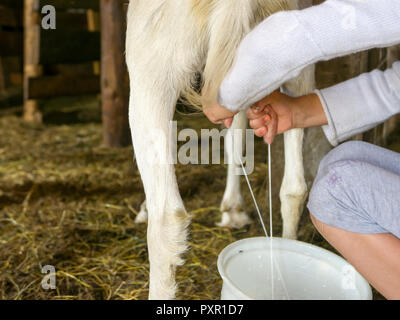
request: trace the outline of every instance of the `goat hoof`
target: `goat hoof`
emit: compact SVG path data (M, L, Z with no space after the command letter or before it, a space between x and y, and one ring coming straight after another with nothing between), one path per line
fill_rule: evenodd
M239 211L228 212L226 211L222 213L222 217L220 222L215 224L217 225L215 226L222 227L233 229L239 229L251 223L251 219L248 216L246 212L242 211L238 212Z
M146 202L143 202L140 208L140 210L138 214L135 219L135 223L137 224L146 223L148 220L148 214L146 206Z

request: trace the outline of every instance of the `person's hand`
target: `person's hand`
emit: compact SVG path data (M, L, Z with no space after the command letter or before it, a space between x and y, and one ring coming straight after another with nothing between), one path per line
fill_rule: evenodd
M271 144L276 134L280 134L291 129L298 128L303 128L326 125L328 124L328 120L319 97L315 93L294 98L284 94L278 91L274 91L273 93L255 104L247 112L247 116L250 120L250 126L255 130L255 134L260 137L264 137L266 143Z
M228 110L217 104L208 107L207 106L203 107L203 111L204 113L211 122L215 124L224 124L228 129L232 125L233 119L233 118L237 112L236 113Z
M272 143L276 134L280 134L290 129L294 128L293 113L293 108L296 100L278 91L275 91L270 95L256 103L256 104L247 110L247 116L250 121L250 127L254 129L257 136L264 137L264 141L269 144L273 144Z

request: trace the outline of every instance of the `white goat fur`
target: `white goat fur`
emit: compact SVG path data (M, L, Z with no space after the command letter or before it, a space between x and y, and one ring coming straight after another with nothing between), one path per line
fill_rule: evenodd
M297 0L131 0L129 5L126 55L130 78L131 89L129 117L137 164L141 174L146 196L148 216L148 243L150 266L150 299L174 299L176 294L175 267L183 263L180 256L186 249L186 229L190 220L179 193L173 164L160 164L159 159L171 154L172 144L160 138L159 131L168 137L169 131L169 121L173 118L176 102L180 95L186 96L188 101L198 105L200 99L190 87L196 73L201 72L203 76L203 86L201 100L209 102L216 102L217 92L222 80L232 65L236 49L245 35L268 15L277 11L297 8ZM282 214L284 222L283 237L296 238L298 221L303 208L306 191L303 168L302 148L303 130L293 130L285 134L285 173L281 190ZM243 211L239 177L234 174L236 164L231 164L228 170L228 181L221 207L223 214L221 225L239 227L249 222L247 216ZM285 85L285 91L293 95L309 94L314 88L314 70L311 66L300 77ZM242 112L235 117L233 128L246 129L245 114ZM143 212L139 218L143 221Z

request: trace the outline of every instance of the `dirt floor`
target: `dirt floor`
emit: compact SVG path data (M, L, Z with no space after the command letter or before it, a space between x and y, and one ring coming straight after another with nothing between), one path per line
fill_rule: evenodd
M48 116L46 126L30 126L23 123L18 116L18 109L0 112L0 299L146 299L148 292L148 267L146 241L146 225L135 225L134 220L140 205L144 199L143 189L137 168L133 161L132 147L116 150L101 148L101 125L92 119L98 120L98 106L92 100L92 117L87 118L89 107L81 108L80 104L64 113L60 107L56 116ZM180 190L187 209L193 218L189 243L191 248L185 255L186 264L178 268L177 279L179 286L177 297L181 299L219 299L221 284L216 265L218 254L227 245L238 239L262 235L247 188L243 183L243 191L248 211L255 223L238 231L215 227L215 223L220 219L219 205L224 191L226 166L222 165L204 166L186 166L178 165L177 170ZM265 181L266 174L265 149L261 141L257 141L256 170L250 177L262 208L266 208ZM318 234L310 222L308 215L304 214L301 221L299 239L326 248L333 250ZM57 288L53 290L44 290L41 285L42 277L41 268L46 265L54 265L57 271ZM277 235L281 233L281 219L276 208L274 223ZM184 119L185 124L206 124L198 116ZM78 120L79 124L61 124ZM400 149L393 138L393 148Z

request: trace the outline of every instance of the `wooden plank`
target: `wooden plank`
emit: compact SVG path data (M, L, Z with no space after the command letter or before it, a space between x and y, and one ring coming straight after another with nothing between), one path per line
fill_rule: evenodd
M9 76L9 81L11 85L23 86L23 75L20 73L10 73Z
M12 56L21 55L23 50L23 37L22 32L16 31L1 31L0 29L0 56L5 57Z
M23 73L22 66L22 55L18 56L3 57L3 61L4 63L7 67L7 72L10 73L18 73L22 74Z
M20 11L14 10L13 9L0 4L0 26L15 27L21 27L22 25L22 15Z
M91 9L90 9L86 11L87 19L87 27L88 31L92 31L92 32L101 30L100 29L100 20L99 13Z
M78 9L93 9L98 11L99 9L99 0L41 0L41 6L46 5L53 5L56 9L57 10Z
M9 87L8 87L4 95L0 96L0 108L9 108L15 106L21 106L23 102L22 86L11 86Z
M87 27L87 17L85 13L72 13L64 12L60 11L62 12L57 12L56 17L56 28L59 29L76 29L85 30Z
M317 87L320 89L329 87L336 84L347 80L356 77L362 73L367 71L368 63L368 52L361 52L355 54L339 58L334 59L329 61L323 61L318 63L316 71Z
M95 31L100 31L100 17L99 13L91 9L90 9L86 11L87 19L87 27L88 31L94 32ZM93 67L93 73L96 75L100 75L100 61L95 61L92 63Z
M376 69L385 70L387 67L387 50L382 48L377 48L369 50L368 55L368 72L369 72Z
M88 17L86 12L72 12L60 11L56 13L56 27L58 30L60 29L69 30L67 29L72 29L87 30L88 28ZM98 13L94 12L94 15L98 15ZM91 30L94 31L98 31L99 29L95 30ZM46 30L46 32L49 31L53 31L51 30Z
M3 82L3 87L7 88L14 85L17 85L22 87L23 83L22 78L22 54L20 57L14 56L16 57L0 57L0 69L3 69L3 72L0 71L0 78L3 74L3 79L0 79L0 88L2 80Z
M302 9L310 7L313 5L313 0L301 0L299 1L298 2L299 8Z
M72 76L44 76L37 78L31 78L28 80L29 90L29 99L42 99L63 96L76 96L88 94L95 94L100 92L100 80L99 76L82 76L78 77Z
M23 1L25 0L1 0L1 5L11 8L20 10L21 13L22 11L23 5Z
M93 74L93 70L92 63L94 62L86 62L88 63L78 64L58 64L46 65L44 71L46 75L54 75L52 76L59 75L77 77L88 75L92 75Z
M131 144L128 119L129 89L128 73L126 67L124 54L125 50L125 19L123 19L123 7L121 3L114 0L101 0L101 9L102 47L101 62L102 106L103 132L103 145L110 147L119 147Z
M39 14L38 9L39 0L24 0L24 112L23 116L25 121L29 122L42 123L42 115L39 109L38 102L29 98L30 87L29 86L29 78L41 75L42 71L40 64L39 66L40 52L40 37Z
M400 59L400 46L394 46L387 49L387 65L388 67L392 67L393 63L398 60Z
M400 123L400 115L397 115L388 120L384 125L383 132L384 137L388 137L396 128ZM400 59L400 46L394 46L387 49L387 65L390 69L392 67L394 62Z
M72 63L79 63L91 61L100 60L100 32L94 32L75 30L63 30L58 29L56 30L43 30L41 33L41 41L40 45L41 49L40 63L43 64Z
M386 70L386 49L376 48L378 49L373 49L368 52L368 68L366 71L370 72L376 69ZM387 136L384 136L384 123L378 126L364 133L363 132L362 140L371 143L378 145L383 146L387 144Z

